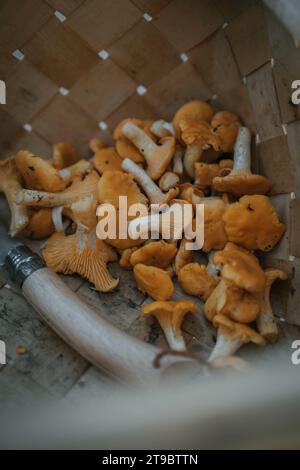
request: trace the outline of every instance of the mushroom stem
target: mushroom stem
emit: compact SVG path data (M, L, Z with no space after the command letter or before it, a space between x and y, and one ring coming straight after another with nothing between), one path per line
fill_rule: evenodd
M91 163L87 160L81 159L83 160L80 160L74 164L66 168L59 170L59 174L63 180L67 182L67 183L71 182L74 177L77 176L81 176L88 171L91 167Z
M251 134L248 128L244 127L240 127L237 138L234 148L234 155L233 168L230 174L231 176L241 174L251 174Z
M178 189L173 188L167 193L162 192L160 188L155 184L145 171L131 160L127 158L122 161L122 169L127 172L133 174L135 179L143 189L152 204L160 204L165 203L176 196L178 192Z
M195 174L194 166L196 162L200 161L203 151L203 144L195 143L196 144L191 144L187 146L184 156L183 165L188 175L192 178L194 178Z
M186 349L186 345L184 339L182 335L178 336L172 327L164 327L163 330L168 343L171 349L179 351L185 351Z
M177 146L173 159L173 172L179 175L181 175L183 172L183 160L182 162L183 154L183 150L181 147Z
M259 299L260 311L256 321L257 328L259 332L268 342L272 343L276 342L279 333L275 318L272 309L270 301L270 293L271 287L273 283L276 279L287 280L287 273L281 270L269 268L265 270L266 282L264 291L259 295Z
M207 362L211 362L216 359L221 357L225 357L233 355L242 345L244 343L239 339L231 339L226 336L222 330L221 326L218 330L217 336L217 340L213 350L210 355Z
M161 119L156 121L151 125L150 130L156 137L162 138L167 136L174 135L174 130L172 124Z
M128 122L123 126L122 131L123 135L129 139L139 150L145 157L147 159L151 158L151 156L155 150L156 146L155 142L141 129L133 124Z

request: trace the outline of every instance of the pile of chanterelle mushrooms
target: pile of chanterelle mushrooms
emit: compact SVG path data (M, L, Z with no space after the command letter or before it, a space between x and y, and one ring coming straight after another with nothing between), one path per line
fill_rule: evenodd
M175 275L183 292L201 299L204 303L204 315L217 329L217 340L208 362L233 355L245 343L251 342L260 345L277 340L278 331L269 300L271 284L277 279L286 279L288 274L278 269L262 269L255 252L271 250L279 241L285 230L266 194L272 185L267 178L251 173L250 133L235 114L225 111L215 113L210 105L201 101L190 101L177 111L172 122L143 120L130 118L122 121L114 131L115 147L107 147L97 138L89 143L94 154L91 160L81 159L73 146L68 143L57 143L54 147L52 160L45 160L24 149L0 164L0 188L6 195L12 213L10 231L12 236L19 234L34 239L50 238L42 252L46 264L56 272L68 274L77 273L91 282L100 292L109 292L117 287L119 281L111 276L106 264L119 258L120 267L132 270L138 288L154 300L142 307L142 315L153 315L161 326L171 349L186 350L181 328L186 313L196 314L196 304L188 299L172 300ZM111 204L118 209L120 195L127 196L129 204L172 204L176 202L204 205L204 244L202 250L209 258L206 266L195 261L195 251L186 250L186 238L179 241L170 240L118 239L99 240L96 236L96 207L102 204Z

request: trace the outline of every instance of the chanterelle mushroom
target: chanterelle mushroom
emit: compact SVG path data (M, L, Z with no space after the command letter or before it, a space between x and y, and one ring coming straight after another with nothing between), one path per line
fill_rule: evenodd
M178 280L181 287L187 294L197 296L204 300L208 298L214 290L218 284L219 280L215 277L210 275L207 270L206 266L202 265L198 263L191 263L185 265L178 273Z
M113 147L107 147L109 148L98 149L93 158L93 162L96 169L102 174L106 171L121 171L122 159Z
M250 323L257 318L259 311L259 306L258 302L253 295L238 287L231 282L224 279L222 279L208 297L204 307L204 314L208 320L213 321L213 319L218 313L227 316L232 320L241 323Z
M178 276L179 271L186 265L192 263L194 254L194 250L188 250L186 247L187 243L191 242L185 238L183 238L180 242L179 248L176 255L174 263L174 266L175 272Z
M90 171L82 181L79 179L74 180L71 186L61 192L54 192L56 193L49 192L21 189L17 191L15 199L17 204L20 204L24 206L43 207L68 206L86 196L92 196L97 201L97 186L100 178L96 171Z
M213 187L215 191L229 193L237 197L239 197L245 194L265 194L270 190L271 184L269 180L264 176L251 173L251 151L250 147L251 141L251 135L249 129L245 127L240 127L237 139L234 148L234 159L233 168L229 175L224 177L218 176L213 179Z
M170 172L166 172L160 177L159 182L159 186L162 191L168 191L172 188L176 187L176 186L179 182L179 177L176 173Z
M76 149L71 143L64 142L60 142L53 145L53 153L52 162L54 167L59 170L70 166L78 162L80 158L79 154Z
M14 157L11 157L5 160L0 161L0 192L4 193L8 203L10 209L11 215L11 219L9 231L10 235L13 237L19 233L27 224L29 219L26 207L17 205L15 201L15 196L18 191L22 190L21 181L21 175L16 167Z
M130 259L130 263L134 266L137 264L141 264L151 266L155 266L163 269L168 267L171 263L176 255L177 249L175 244L169 243L161 240L152 242L151 242L142 247L138 249L131 255Z
M128 118L123 120L119 123L115 129L113 136L116 141L116 149L118 153L122 159L128 158L136 163L144 163L145 159L143 155L133 143L123 135L122 130L124 125L129 122L133 124L143 130L147 134L150 139L154 139L154 135L151 133L150 128L153 122L148 120L143 120L132 118Z
M222 218L226 210L227 205L221 198L217 197L204 197L199 199L199 204L204 204L204 243L202 249L204 252L208 252L214 250L222 249L225 245L227 241L227 237L226 233L224 229L224 224Z
M30 215L29 221L25 228L22 232L22 236L36 240L41 240L50 236L55 232L55 227L53 223L52 216L52 210L49 208L43 208L33 212Z
M67 236L62 232L56 233L49 238L46 248L43 251L43 256L48 267L59 273L70 274L76 273L88 280L95 285L96 289L102 292L108 292L113 290L118 284L119 280L112 277L107 268L107 263L111 261L115 261L117 257L114 250L96 237L95 231L90 231L86 236L84 248L80 249L76 233L72 235Z
M142 310L142 315L153 315L159 323L164 333L170 348L176 350L186 350L186 347L184 339L182 335L181 326L183 322L184 318L187 313L196 314L196 306L193 302L186 300L180 300L178 301L157 301L144 306Z
M222 265L221 276L225 279L232 282L237 286L251 293L258 293L264 290L265 284L265 275L259 264L259 262L255 255L254 255L247 250L228 241L223 251L217 251L214 257L214 263Z
M266 341L272 343L276 342L278 335L278 328L273 314L272 309L270 302L270 293L271 287L273 283L276 279L285 280L289 277L286 272L282 270L273 268L269 268L264 271L266 279L266 283L265 288L263 293L258 296L260 308L260 311L256 321L257 328L260 334L264 337Z
M150 177L144 170L129 159L124 159L122 165L122 169L127 172L133 174L134 178L145 192L149 199L151 204L162 204L167 203L174 199L178 193L178 188L171 188L166 194L154 183Z
M217 340L213 350L208 360L210 362L211 362L220 357L224 357L234 355L240 348L244 344L251 342L261 346L265 345L265 339L253 329L246 325L234 322L224 315L215 315L213 322L214 326L218 328Z
M279 242L285 230L285 226L279 220L275 210L267 196L259 195L254 195L241 197L239 201L230 205L223 216L224 226L228 240L238 244L250 250L256 250L269 251Z
M150 128L150 130L156 137L161 138L169 136L174 135L174 130L172 124L161 119L153 122Z
M176 136L180 140L181 136L181 132L179 124L182 120L187 118L196 121L205 121L208 123L210 122L213 116L214 112L213 108L205 102L198 100L194 100L186 103L180 108L176 112L173 119L173 125Z
M153 180L157 180L164 173L171 162L175 152L175 137L166 137L161 140L161 145L157 145L144 131L130 122L127 122L122 128L122 132L139 150L144 156L147 163L147 173Z
M207 163L199 162L195 163L195 183L200 190L205 190L211 187L214 178L218 176L222 172L222 176L229 173L232 168L233 161L229 159L225 159L217 163Z
M211 121L211 125L214 133L218 136L221 142L221 150L226 153L232 152L238 133L239 128L241 124L238 117L234 114L230 112L226 111L220 111L214 115Z
M133 270L138 289L142 292L147 294L156 300L166 300L170 298L173 294L174 288L173 283L168 273L162 269L156 267L143 265L144 264L136 264Z
M191 119L184 119L180 121L179 126L181 130L181 138L187 146L185 153L183 162L185 170L190 177L194 179L195 171L194 164L200 160L204 150L212 147L216 151L220 150L220 142L218 136L213 133L210 124L204 121L195 121Z

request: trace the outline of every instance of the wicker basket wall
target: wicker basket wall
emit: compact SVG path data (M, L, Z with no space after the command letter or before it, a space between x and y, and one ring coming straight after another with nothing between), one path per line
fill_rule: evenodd
M252 0L49 0L2 0L0 6L0 78L7 83L7 105L0 105L0 153L1 159L21 148L28 148L40 155L50 157L52 143L62 140L72 141L84 155L88 152L88 139L98 136L109 141L115 125L124 117L170 119L178 107L188 100L195 98L209 101L217 109L226 109L236 112L257 138L253 150L253 166L273 181L272 198L281 216L286 221L288 229L283 241L269 256L268 265L282 266L292 274L289 289L278 285L277 294L278 302L277 315L287 312L287 321L300 325L300 316L297 311L300 300L300 221L300 108L291 103L291 82L300 78L300 46L261 2Z

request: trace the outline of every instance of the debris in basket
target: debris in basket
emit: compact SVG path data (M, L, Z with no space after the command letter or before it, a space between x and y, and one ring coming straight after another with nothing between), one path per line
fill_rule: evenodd
M133 118L123 119L114 129L115 146L110 146L97 137L90 140L89 147L93 154L91 159L83 159L71 142L54 143L52 159L47 160L24 148L0 164L0 190L5 193L11 210L10 233L14 236L18 234L36 240L48 239L43 254L46 264L55 271L67 274L76 273L91 282L95 290L108 293L117 287L119 280L111 277L107 263L118 260L121 268L133 271L137 287L155 301L142 307L142 315L155 315L164 332L171 349L186 350L180 327L187 312L196 314L197 304L188 300L174 300L176 277L183 293L197 297L197 302L204 302L204 316L217 330L217 341L209 359L210 367L243 369L246 364L234 355L242 345L251 342L260 345L278 340L278 331L269 298L272 283L277 279L286 280L288 275L283 271L272 268L261 269L256 253L271 250L279 243L286 229L267 195L272 183L264 176L251 173L251 133L234 113L226 110L215 112L211 105L199 100L192 100L178 109L171 123L162 119L148 120ZM165 235L163 228L163 215L170 215L177 204L190 206L194 224L197 204L204 204L204 242L200 253L208 258L207 264L198 262L196 250L187 249L190 241L184 232L178 239L174 236L175 222L170 217L170 235ZM122 211L120 196L126 198L128 209L137 204L140 210L127 213L125 236L118 232L120 223L117 217L116 230L119 236L99 239L98 227L105 232L106 217ZM156 226L151 240L148 231ZM152 211L152 204L158 205L156 211Z

